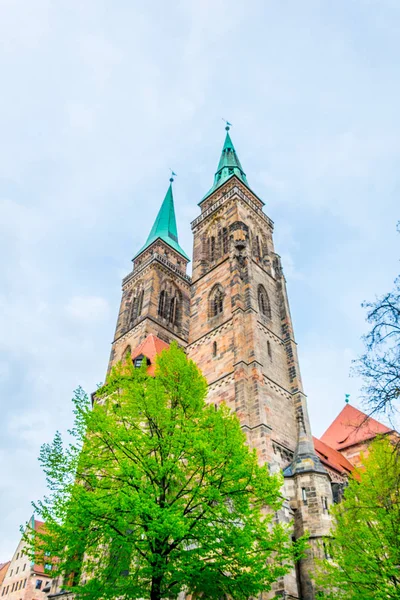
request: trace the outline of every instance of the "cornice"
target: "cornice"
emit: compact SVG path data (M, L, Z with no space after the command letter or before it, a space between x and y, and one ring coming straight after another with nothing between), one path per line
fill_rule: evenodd
M230 200L235 195L248 204L252 210L270 226L273 231L274 224L272 220L268 217L250 196L250 195L246 193L236 184L224 194L223 194L193 221L192 220L191 227L193 230L208 217L212 214L219 208Z
M177 266L163 256L157 253L154 253L144 262L125 277L122 281L122 288L129 282L137 276L142 275L146 268L150 266L154 262L158 263L169 269L172 273L180 278L186 285L190 286L192 282L191 277L179 270Z

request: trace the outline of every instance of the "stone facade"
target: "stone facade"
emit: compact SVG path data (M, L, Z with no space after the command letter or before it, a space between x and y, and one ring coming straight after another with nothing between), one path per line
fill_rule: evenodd
M135 258L132 273L124 279L121 305L109 367L152 334L167 342L176 341L187 350L187 354L198 364L209 384L208 401L216 406L223 402L238 415L250 445L257 449L260 464L269 463L271 470L284 470L286 477L283 492L286 498L284 506L276 517L284 522L292 522L294 539L309 530L311 537L311 549L306 559L289 575L277 583L269 596L312 600L315 595L311 577L314 555L319 555L323 546L323 538L329 534L330 523L328 508L332 501L330 479L314 451L305 396L303 392L297 353L281 261L273 245L273 222L263 211L263 203L250 189L238 171L239 176L231 176L200 203L201 213L193 222L193 268L191 281L186 274L187 261L163 240L158 239ZM162 316L163 291L178 298L176 323ZM141 298L137 311L137 298Z
M127 352L133 350L150 334L154 334L159 338L169 343L173 340L185 348L188 340L190 303L190 279L186 274L187 265L188 261L163 241L159 239L152 244L133 261L133 271L123 280L122 297L118 319L110 357L109 368L124 357ZM164 305L159 304L162 292L165 297ZM175 310L171 313L171 302L175 304Z
M302 468L287 473L284 493L288 501L278 517L285 522L293 521L295 539L309 530L312 539L309 555L290 576L277 583L271 596L287 593L286 598L314 599L314 590L310 575L315 554L319 555L323 546L323 538L329 534L330 524L328 508L332 501L330 479L314 453L305 396L303 391L285 283L280 260L273 246L273 223L262 211L263 203L237 177L233 177L201 204L201 214L192 224L194 239L188 355L198 364L209 383L208 401L217 405L223 401L238 414L250 445L257 449L260 463L268 462L272 469L288 469L296 457ZM308 444L302 456L298 456L300 427Z

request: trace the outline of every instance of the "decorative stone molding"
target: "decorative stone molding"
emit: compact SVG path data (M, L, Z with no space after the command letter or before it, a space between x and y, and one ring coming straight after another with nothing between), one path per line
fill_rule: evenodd
M245 193L236 185L220 197L208 208L191 223L192 230L197 227L198 224L202 222L231 198L235 196L241 199L249 205L257 214L265 222L273 229L273 222L251 198L248 194Z
M167 267L182 279L186 283L190 285L191 281L191 277L186 274L170 261L166 258L160 254L155 252L145 261L141 263L139 267L135 269L123 279L122 283L123 287L132 279L140 273L143 274L144 269L149 266L152 262L156 261Z
M292 395L286 390L271 380L266 376L264 374L264 384L275 392L279 394L283 397L288 400L292 400Z

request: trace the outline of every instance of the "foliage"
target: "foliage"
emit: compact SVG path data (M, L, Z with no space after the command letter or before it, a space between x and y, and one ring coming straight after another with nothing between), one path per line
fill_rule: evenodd
M391 414L398 410L398 403L400 396L400 277L395 281L393 290L372 302L362 304L367 310L367 322L372 326L368 334L364 336L365 352L355 364L355 372L364 378L365 384L363 389L365 402L372 412L384 412ZM400 233L400 222L398 228Z
M91 599L126 598L176 598L180 590L185 589L211 599L227 594L233 598L244 599L270 589L272 582L289 571L305 545L301 539L294 547L285 528L275 522L274 513L281 505L281 476L268 474L268 466L258 466L256 452L248 449L237 418L222 405L218 410L205 404L206 383L198 369L175 344L158 357L154 379L146 374L146 366L136 370L129 361L114 368L105 385L96 392L96 402L91 409L86 395L79 389L75 397L75 425L72 432L73 443L65 447L58 433L52 444L43 446L40 459L47 477L50 494L35 507L48 526L46 532L35 536L33 551L38 562L45 551L58 558L57 569L53 576L68 574L64 581L78 597Z
M400 455L397 447L391 444L388 438L382 438L370 445L370 453L364 461L365 468L356 471L345 491L344 500L332 509L333 521L332 538L329 543L330 560L324 560L319 567L318 584L329 591L320 597L338 600L389 600L400 599Z

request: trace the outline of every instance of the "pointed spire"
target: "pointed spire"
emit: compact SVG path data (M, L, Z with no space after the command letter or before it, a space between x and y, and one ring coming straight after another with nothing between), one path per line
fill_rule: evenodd
M311 435L307 433L304 421L304 416L301 412L297 417L298 425L298 438L297 445L292 462L289 466L284 469L284 476L292 476L300 473L313 471L326 474L326 471L315 451L315 450Z
M163 202L154 223L149 235L145 244L135 256L134 259L154 242L158 239L162 240L186 259L186 260L190 260L179 244L174 205L172 187L173 177L171 177L169 186Z
M230 178L235 175L248 187L249 187L245 173L242 167L229 133L230 127L230 123L227 122L225 129L226 131L226 136L217 170L214 177L214 183L212 187L203 199L207 198L211 194Z

